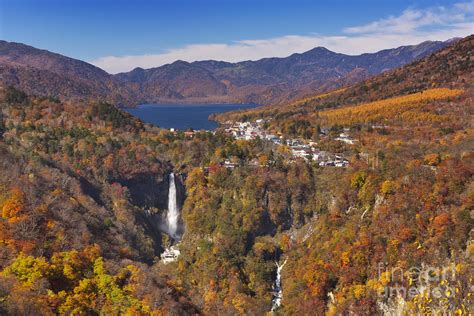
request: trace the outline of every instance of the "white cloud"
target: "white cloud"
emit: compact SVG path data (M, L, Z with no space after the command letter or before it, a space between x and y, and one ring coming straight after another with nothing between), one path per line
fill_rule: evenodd
M474 10L474 1L454 4L453 6L448 8L444 7L436 7L423 10L407 9L400 16L394 17L392 16L388 18L378 20L365 25L346 28L344 31L351 34L358 34L365 33L376 34L387 33L404 34L414 32L424 27L437 28L448 28L458 23L462 23L469 19L471 14Z
M454 6L454 7L463 11L466 13L474 13L474 1L470 1L472 2L466 2L456 3Z
M450 7L436 7L423 10L407 9L400 15L378 20L365 25L351 27L344 29L342 35L330 36L317 34L307 35L289 35L275 38L256 40L242 40L227 44L194 44L174 49L158 54L122 56L106 56L93 61L91 63L102 68L111 73L116 73L130 70L136 67L148 68L157 67L178 60L191 61L212 59L233 62L245 60L255 60L266 57L284 57L297 52L301 53L318 46L323 46L334 51L347 54L360 54L398 46L415 44L428 40L446 40L450 38L467 36L474 33L474 1L457 3Z

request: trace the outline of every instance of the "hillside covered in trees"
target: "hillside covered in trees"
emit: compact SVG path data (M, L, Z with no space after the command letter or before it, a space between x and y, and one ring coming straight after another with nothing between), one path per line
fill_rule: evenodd
M273 309L276 315L368 315L388 313L426 314L444 312L467 316L472 305L472 239L474 196L474 155L472 55L474 42L472 35L422 60L355 85L286 105L218 116L223 122L264 120L264 128L287 139L292 137L314 142L327 151L342 152L349 161L347 168L325 167L306 159L292 159L288 145L278 145L260 138L250 140L236 139L221 129L214 132L197 132L192 136L148 125L111 105L100 102L62 102L54 98L31 96L8 86L0 89L0 314L25 315L83 314L180 315L264 315L272 310L277 262L286 262L282 270L282 304ZM172 240L160 228L161 218L167 207L168 177L174 171L185 194L181 202L185 232L178 246L181 252L176 261L165 265L159 256ZM355 140L352 144L343 144L336 138L343 130Z
M191 63L179 60L162 66L148 69L136 68L130 71L117 74L110 74L97 67L85 62L19 43L0 41L0 84L7 86L13 86L30 94L48 96L65 100L104 100L122 106L132 106L143 103L247 103L266 104L286 101L316 91L326 91L336 87L357 82L370 76L408 63L423 57L448 45L452 41L427 41L419 44L388 49L374 53L351 56L330 51L320 46L301 54L297 53L283 58L265 58L255 61L245 61L234 63L211 60L199 61Z
M242 142L220 133L197 133L194 138L146 125L108 104L61 103L54 99L31 97L13 88L2 89L2 125L1 230L1 309L8 314L41 312L46 313L168 313L173 311L186 314L246 311L259 314L269 310L272 297L270 290L274 279L274 261L280 255L279 244L270 236L300 224L312 215L311 205L314 188L311 182L313 171L306 164L286 165L282 154L262 141ZM159 229L160 215L166 210L168 185L166 175L172 171L187 175L184 179L188 194L182 210L187 231L181 243L182 257L176 264L166 266L158 259L168 238ZM230 158L242 165L234 171L222 167L220 162ZM298 195L298 202L289 213L290 195ZM248 165L251 160L258 160L262 167ZM289 184L280 180L290 176L295 178Z
M474 38L470 36L451 46L422 60L355 85L281 106L271 106L216 116L221 121L242 121L263 120L265 128L275 134L306 139L339 150L344 149L331 140L344 129L353 137L351 166L343 171L317 169L314 185L329 201L308 225L310 234L301 239L295 238L284 255L289 259L283 271L283 314L368 314L397 312L412 313L447 312L466 314L472 301L468 284L472 274L472 174L474 141L473 134L473 52ZM436 279L431 285L445 294L441 298L420 290L421 286L416 277L410 276L410 269L423 270L427 265L441 270L456 266L455 278L448 280ZM408 289L415 284L416 290L412 297L387 293L387 289L399 288ZM393 268L402 270L402 276L391 274Z

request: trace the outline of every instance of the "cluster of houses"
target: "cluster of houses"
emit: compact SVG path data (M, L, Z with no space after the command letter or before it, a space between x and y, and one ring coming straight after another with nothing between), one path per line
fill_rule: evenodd
M355 142L355 140L350 137L347 132L348 130L345 129L345 131L339 134L339 136L334 139L351 145L353 145Z
M189 138L193 138L194 136L194 135L198 132L191 129L189 130L183 131L184 136ZM169 131L173 134L175 135L179 132L174 128L170 128Z
M208 172L219 167L224 167L228 169L233 169L242 165L238 162L235 162L229 159L225 159L225 160L216 165L205 167L203 171ZM262 165L257 159L253 159L246 163L246 166L255 167L262 167L269 166L274 161L268 161L266 165Z
M229 121L225 123L226 126L225 131L229 133L237 139L250 140L255 139L258 137L263 139L267 137L264 131L261 127L263 120L258 120L255 122L237 122L233 123Z
M318 149L316 142L310 141L307 143L301 140L290 139L286 141L288 147L291 149L292 155L295 158L300 158L306 161L312 161L316 162L321 166L346 167L349 165L349 161L344 158L342 154L335 154L325 151Z
M234 136L236 139L251 140L258 138L266 140L278 145L285 145L290 148L293 159L303 159L306 161L313 161L322 166L347 167L349 165L349 161L340 154L329 153L329 152L318 149L317 143L309 140L295 139L286 139L282 136L278 136L267 132L262 126L265 121L261 119L254 122L227 122L224 124L226 132ZM346 129L334 139L351 145L355 143L355 140L351 138L348 133L350 130ZM223 162L227 166L231 168L235 166L229 161ZM322 134L328 134L328 131L322 130Z

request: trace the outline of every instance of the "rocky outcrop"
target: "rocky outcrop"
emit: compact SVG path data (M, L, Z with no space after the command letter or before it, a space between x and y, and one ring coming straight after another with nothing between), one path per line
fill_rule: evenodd
M129 191L132 203L137 206L143 208L152 208L165 209L167 204L168 181L164 175L151 174L147 173L140 173L131 178L125 179L117 179L112 182L117 182L121 185L127 187Z

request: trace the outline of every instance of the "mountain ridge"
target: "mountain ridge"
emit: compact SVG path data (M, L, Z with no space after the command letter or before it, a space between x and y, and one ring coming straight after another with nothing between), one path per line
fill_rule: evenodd
M282 133L289 133L285 128L300 121L312 118L303 130L294 134L313 134L307 129L314 130L317 120L313 114L335 108L349 108L359 105L422 92L435 88L461 89L468 92L472 91L472 64L470 60L474 43L474 35L471 35L422 59L416 60L406 65L380 74L346 87L321 94L313 94L286 104L280 104L261 107L255 109L217 114L213 117L221 122L229 120L235 121L261 119L271 119L271 125L277 130L283 127Z
M145 102L150 103L190 103L194 102L211 103L247 103L268 104L285 102L315 92L322 92L348 84L354 83L387 70L395 68L430 54L450 44L452 41L426 41L417 45L404 46L358 55L347 55L335 52L323 47L317 47L302 53L295 53L287 57L271 57L253 61L248 60L235 63L212 60L189 62L179 60L162 66L146 69L138 67L128 72L111 74L89 63L20 43L0 41L0 82L5 85L12 85L31 94L45 95L63 99L103 99L114 104L131 106Z

